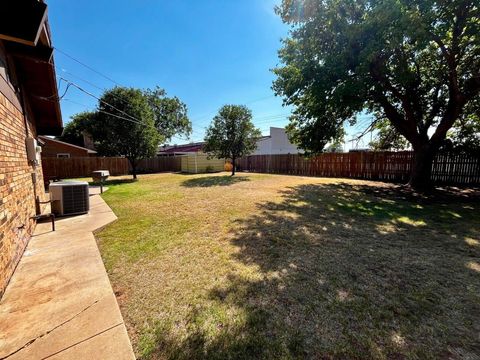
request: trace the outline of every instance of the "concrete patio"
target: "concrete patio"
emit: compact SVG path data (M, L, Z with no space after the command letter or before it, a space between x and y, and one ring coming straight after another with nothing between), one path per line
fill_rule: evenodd
M56 223L57 230L52 233L50 223L42 223L37 225L35 232L12 278L0 303L0 359L134 359L134 355L118 305L102 261L94 236L92 232L116 220L116 216L98 194L98 189L90 188L90 214L58 219Z

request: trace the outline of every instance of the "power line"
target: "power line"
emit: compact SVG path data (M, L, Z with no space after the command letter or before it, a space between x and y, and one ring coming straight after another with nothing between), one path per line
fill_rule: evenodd
M276 95L270 95L269 96L258 98L242 104L244 105L248 105L257 102L272 98L276 97ZM211 112L209 113L205 113L197 117L197 121L208 117L213 116L217 113L215 112Z
M275 123L280 121L284 121L288 119L285 117L279 117L277 118L273 118L263 121L253 121L253 123L257 125L262 124Z
M90 96L94 98L115 110L127 116L138 123L139 124L146 125L145 123L123 111L119 109L105 101L93 94L85 90L77 84L61 77L61 79L69 84L70 84L79 90Z
M292 115L289 113L286 113L282 114L277 114L264 116L258 117L254 117L253 120L265 120L277 118L287 118L285 117Z
M94 83L79 76L74 74L66 69L57 67L55 68L59 71L64 72L74 77L99 90L103 91L107 91L107 89L97 85ZM112 93L110 93L111 96L128 105L128 101ZM57 75L60 79L65 81L65 79L60 77L61 76ZM191 120L192 125L194 124Z
M122 113L138 123L141 123L141 121L121 110L106 102L102 100L97 96L85 90L76 84L69 80L62 77L60 77L60 81L64 81L67 82L67 87L65 91L60 100L65 96L70 86L73 85L79 90L118 111ZM55 47L57 51L83 66L95 73L110 81L119 86L121 86L120 84L108 76L79 60L70 55L64 51ZM106 91L106 89L97 85L92 82L72 73L67 70L62 68L61 71L65 72L74 77L97 89L102 91ZM262 119L269 120L278 119L290 114L281 114L277 115L273 115L264 117L255 118L257 119L264 120ZM275 97L275 95L270 95L268 96L254 99L244 104L246 105ZM125 100L112 94L112 96L124 102ZM192 120L192 126L194 123ZM192 135L194 132L192 130ZM59 70L57 66L57 70Z
M118 86L122 86L122 85L110 77L81 61L69 54L59 48L55 47L54 49L60 53L81 65L93 72ZM77 89L93 97L114 109L120 112L134 120L141 122L141 121L109 104L93 94L92 94L78 86L78 85L64 78L60 77L60 79L67 82L67 87L64 94L59 99L61 100L66 94L68 90L71 85L75 86ZM97 89L102 91L106 91L106 89L97 85L92 82L70 72L65 69L61 69L62 72L65 72L76 78ZM265 100L275 97L277 95L270 95L260 98L254 99L245 103L246 105ZM274 119L278 116L284 116L282 115L272 115L274 116L261 117L256 119ZM212 113L200 116L200 120L216 113L212 112ZM125 100L112 94L112 96L124 102ZM194 124L192 120L192 125ZM197 117L197 121L199 120Z
M97 109L96 111L121 119L135 123L143 125L146 125L143 123L138 123L138 122L131 119L120 116L106 111ZM84 107L88 109L90 106L78 102L67 98L63 98L62 100ZM192 135L196 135L200 137L203 137L203 133L200 133L200 131L194 131L192 128Z
M135 123L142 125L146 125L143 123L138 123L138 122L131 119L114 114L106 111L97 109L98 112L115 117L121 119ZM64 100L78 105L83 106L86 108L89 108L89 106L80 103L69 99L67 98L66 98L62 100Z
M74 74L67 70L63 68L60 68L56 66L54 67L59 71L63 73L66 73L73 77L77 78L78 80L82 81L99 90L103 91L107 90L106 89L95 84L91 82L90 81L80 77L80 76Z
M97 109L97 111L105 114L114 116L118 118L143 125L145 125L144 123L140 123L134 120L130 119L117 115L101 110ZM88 109L90 106L78 102L67 98L62 99L64 100L74 104L81 106ZM192 132L191 134L196 136L203 137L204 133L200 130L193 130L192 128ZM99 98L93 95L88 93L88 95L92 96L98 100L103 102L112 107L114 107L113 106L103 101L98 99ZM66 80L62 78L63 81L67 81ZM121 111L115 108L117 111Z
M98 85L75 74L74 74L66 69L62 68L59 68L55 66L58 72L59 71L66 73L75 78L95 88L104 92L108 91L107 89ZM110 95L128 105L128 101L112 93L110 93Z
M97 74L110 81L118 86L123 86L108 76L104 74L90 66L77 59L65 52L61 50L56 47L54 47L55 50L74 61L88 69L93 72Z
M62 50L56 47L54 49L67 57L95 73L110 81L118 86L123 86L110 77L88 65ZM59 71L65 72L76 78L97 89L102 91L106 91L106 89L92 82L72 73L65 69L56 67ZM81 91L85 92L86 94L94 97L98 100L103 102L115 109L113 106L101 100L93 94L89 93L83 89L79 88L79 86L68 80L61 77L59 77L68 83L70 83L76 87ZM277 95L269 95L246 102L245 105L269 99L274 97ZM216 113L210 113L200 117L200 119L208 117L209 115L213 115ZM262 117L256 119L268 119L276 117L275 116ZM138 120L126 113L118 109L115 110L122 112L133 119ZM124 102L125 100L112 94L112 96ZM64 96L68 90L69 85L68 85L64 95L62 97ZM199 120L197 117L197 121Z

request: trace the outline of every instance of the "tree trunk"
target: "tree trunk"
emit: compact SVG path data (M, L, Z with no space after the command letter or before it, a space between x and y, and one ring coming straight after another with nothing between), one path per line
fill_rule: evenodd
M236 165L235 164L235 159L236 161L235 157L232 157L232 171L231 176L234 176L235 174L235 169Z
M414 161L409 182L409 186L415 190L423 193L433 190L433 182L431 178L432 170L432 166L433 162L436 152L431 146L426 145L414 150Z
M130 165L131 163L132 171L133 179L136 180L137 178L137 168L136 170L137 165L137 161L132 159L129 159Z

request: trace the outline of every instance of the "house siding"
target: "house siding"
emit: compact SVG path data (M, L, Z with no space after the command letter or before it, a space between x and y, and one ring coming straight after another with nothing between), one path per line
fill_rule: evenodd
M46 158L51 157L57 157L57 154L66 154L64 153L70 154L70 157L84 157L95 156L95 154L89 154L88 149L83 149L65 144L60 143L46 140L45 144L42 148L42 157Z
M292 154L296 154L303 153L303 151L289 141L288 137L284 128L270 127L270 134L268 137L257 140L257 147L255 151L252 155L269 155Z
M35 127L29 121L25 121L22 112L18 109L18 105L8 99L12 97L10 93L8 97L0 91L0 297L2 296L7 284L17 265L34 230L35 222L30 218L36 214L35 196L38 196L41 201L45 200L46 196L43 186L43 177L41 163L34 167L28 163L26 149L26 137L36 137ZM0 89L7 89L5 78L0 77L1 84Z

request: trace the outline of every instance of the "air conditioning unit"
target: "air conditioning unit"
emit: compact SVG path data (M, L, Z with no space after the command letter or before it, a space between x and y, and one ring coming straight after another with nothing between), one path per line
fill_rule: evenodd
M54 182L49 185L49 190L51 202L51 211L57 216L62 216L82 214L89 212L89 190L87 182L75 181L62 181L60 182Z

